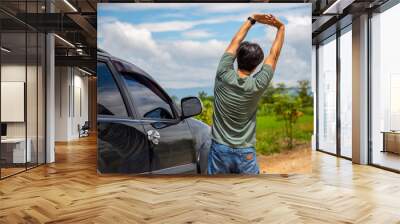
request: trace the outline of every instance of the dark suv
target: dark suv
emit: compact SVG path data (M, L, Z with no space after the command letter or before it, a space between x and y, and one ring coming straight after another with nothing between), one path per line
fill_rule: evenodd
M202 122L190 117L200 114L202 110L201 101L196 97L187 97L182 99L179 106L175 104L168 94L144 71L132 64L114 57L103 51L99 50L97 54L97 112L98 134L98 172L103 173L205 173L207 168L207 157L210 144L210 127Z

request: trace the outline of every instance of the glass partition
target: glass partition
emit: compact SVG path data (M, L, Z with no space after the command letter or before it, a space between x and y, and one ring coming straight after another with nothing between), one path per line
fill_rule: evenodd
M45 35L40 32L7 14L0 12L0 45L1 49L0 66L0 88L1 92L0 103L1 138L0 151L0 178L4 178L36 166L45 163L45 59L46 55L45 50ZM26 1L21 1L17 4L7 4L1 1L0 6L6 5L20 13L34 13L44 11L39 5L41 1L29 2L27 7Z
M371 19L372 39L371 58L372 62L371 83L371 97L370 101L371 115L371 138L372 142L371 161L373 164L396 170L400 170L400 101L398 96L400 95L400 65L398 55L400 51L400 47L399 43L400 37L400 33L393 27L398 27L398 21L400 21L400 5L397 5L382 13L374 15Z
M342 31L340 38L340 103L340 155L349 158L353 157L352 156L352 38L351 25Z
M7 33L3 32L1 35L1 45L2 49L1 64L1 120L2 131L1 142L1 159L2 163L1 170L2 178L22 171L26 169L26 161L30 162L30 151L26 149L27 145L26 136L27 130L25 112L26 77L27 73L26 58L27 60L26 43L26 32L11 32Z
M38 65L37 67L38 59L38 51L37 47L38 43L38 36L36 32L27 31L27 70L26 79L27 77L26 86L26 102L27 124L27 149L29 157L27 163L28 169L37 165L37 156L38 158L37 150L38 146L37 135L38 130L37 129L38 120L37 101L38 96L37 93L38 89L37 87Z
M37 76L37 104L38 102L37 109L37 132L38 130L37 137L37 161L39 165L45 163L46 154L45 147L45 98L46 100L45 92L46 94L45 87L46 89L45 80L45 74L46 56L45 47L46 43L45 34L41 33L38 33L38 53Z
M327 152L336 154L336 36L333 36L319 46L318 51L318 88L319 90L318 99L318 149Z

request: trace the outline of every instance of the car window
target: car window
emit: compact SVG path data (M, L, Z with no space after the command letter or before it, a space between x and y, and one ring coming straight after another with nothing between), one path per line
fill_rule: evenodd
M127 111L120 92L116 84L111 72L109 68L106 64L102 62L97 62L97 90L98 94L97 101L98 115L110 115L123 116L127 116Z
M136 110L141 118L164 119L175 119L168 99L162 91L150 81L145 78L141 78L137 75L130 73L122 73L123 78L130 93L134 101L135 106Z

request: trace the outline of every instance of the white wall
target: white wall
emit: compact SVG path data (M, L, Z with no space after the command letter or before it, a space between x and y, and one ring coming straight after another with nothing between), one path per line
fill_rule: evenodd
M26 68L24 63L24 65L14 64L5 64L1 66L1 81L8 82L6 81L11 81L26 82L25 78L26 74ZM7 136L10 137L25 137L25 122L7 122ZM28 97L32 96L36 96L36 92L33 94L27 93ZM28 74L33 68L32 66L28 66ZM7 110L7 108L1 108L1 110ZM30 120L29 117L28 120Z
M6 108L3 110L1 110L1 122L24 122L25 118L24 119L25 97L25 82L9 82L1 81L1 108ZM35 107L36 109L36 104Z
M68 94L70 81L69 68L65 67L56 67L55 70L55 141L67 141L69 138L69 126L68 122L69 112L68 110L69 106L69 98Z
M11 64L6 64L1 66L1 81L4 82L13 82L11 81L23 82L25 83L26 68L25 65ZM8 137L25 137L25 126L24 122L7 122L7 133ZM6 108L1 108L2 111L8 109ZM32 67L28 67L28 70L32 69ZM4 97L3 95L2 98Z
M56 67L56 76L55 107L55 124L56 128L55 137L55 141L68 141L79 138L78 125L83 125L88 119L88 78L81 72L78 69L70 67ZM80 112L80 105L82 111Z
M368 37L368 15L364 14L356 18L353 18L352 29L352 144L352 162L360 164L367 164L368 160Z
M79 136L77 125L78 127L78 124L82 126L86 120L87 122L88 120L88 77L86 76L82 76L82 73L80 73L79 70L75 70L74 81L73 86L74 84L74 93L75 95L73 97L75 101L74 103L74 107L72 111L73 119L71 120L72 124L71 124L73 128L71 133L75 138ZM77 71L79 72L78 75L77 76Z
M18 108L4 107L4 104L1 109L3 113L17 113L11 110L21 110L17 112L24 114L22 116L26 113L26 121L24 116L21 122L5 122L7 125L7 138L25 138L25 134L29 140L29 147L31 150L32 162L36 162L37 157L40 163L44 163L44 123L45 125L44 116L44 96L42 67L38 67L30 65L12 63L14 64L3 64L1 67L1 82L20 82L26 84L26 88L21 90L19 90L20 94L24 94L26 89L26 106L24 101L22 107ZM6 95L2 95L2 98L7 97ZM4 89L2 89L2 93L4 94Z

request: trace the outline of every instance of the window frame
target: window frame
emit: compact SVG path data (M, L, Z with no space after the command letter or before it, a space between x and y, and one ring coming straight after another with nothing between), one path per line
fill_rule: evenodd
M345 159L352 161L352 155L350 157L346 155L343 154L342 143L343 143L342 138L342 131L343 127L342 122L343 121L342 116L342 112L341 103L344 101L342 95L343 91L341 85L343 81L342 79L343 75L342 61L343 62L341 48L343 40L340 38L346 34L350 32L352 36L352 23L350 23L338 31L339 35L338 37L339 45L337 51L337 56L338 60L337 65L339 70L338 81L337 83L338 87L338 93L337 93L339 106L337 111L338 115L337 122L339 122L338 127L338 132L339 138L338 147L337 152L338 150L338 156ZM351 147L351 153L354 151ZM351 111L353 111L353 107L352 106ZM351 134L351 139L353 138ZM351 89L353 88L351 85ZM352 48L351 51L352 53ZM352 63L351 64L353 67ZM352 123L351 126L353 125Z
M141 74L133 72L129 72L129 75L138 76L142 79L154 86L167 100L169 102L165 102L170 106L173 118L171 119L146 118L146 117L140 115L140 114L137 110L135 114L135 119L139 120L150 121L155 121L153 120L164 122L171 122L175 123L180 121L180 115L177 111L177 107L173 100L171 98L164 90L164 89L153 80ZM118 71L118 76L119 76L127 92L126 93L128 94L133 106L133 108L139 107L141 105L137 105L135 101L135 97L131 93L128 87L123 74L119 72ZM147 85L143 84L145 87L151 91L161 99L163 99L162 98L152 91ZM135 80L137 80L136 77Z
M391 167L386 165L381 164L374 162L374 152L373 129L373 122L374 114L372 109L374 105L373 101L373 97L376 90L374 90L373 85L373 81L374 73L373 66L374 61L373 54L375 49L373 49L374 36L372 33L374 29L373 25L373 21L374 17L378 14L382 14L386 11L399 4L398 1L393 0L389 0L372 11L368 12L368 29L367 33L368 45L368 50L367 59L368 67L367 71L368 79L367 89L368 95L368 103L367 108L368 106L367 115L368 123L367 127L368 131L368 137L367 165L368 165L396 173L400 173L400 170Z
M340 103L338 93L338 83L339 79L338 78L339 74L338 61L338 52L339 44L340 33L336 32L318 43L316 49L316 74L317 78L316 81L317 89L315 97L316 97L316 114L317 118L316 125L316 151L324 152L325 153L336 156L339 156L338 147L338 143L340 143L340 140L338 140L338 129L341 127L338 127L338 103ZM336 94L335 99L336 103L335 114L335 134L336 132L335 141L335 152L331 152L327 150L320 147L320 123L319 125L320 119L319 115L320 109L320 103L321 103L319 99L320 95L321 87L320 69L321 55L321 46L322 46L331 42L335 41L335 80L335 90Z
M111 74L112 78L113 78L121 96L123 102L125 106L127 114L127 116L116 115L112 115L98 114L98 111L96 116L100 117L109 118L120 118L124 119L128 118L135 117L135 114L133 110L132 112L132 108L131 103L129 99L126 95L124 91L124 87L121 83L121 80L117 79L120 78L116 75L116 72L111 62L106 58L105 58L98 56L97 63L104 63L108 68Z
M325 37L326 38L319 40L316 44L316 95L313 97L316 97L316 113L315 115L317 120L316 125L316 151L322 152L328 154L351 161L352 158L342 155L341 144L341 132L340 105L341 101L340 97L341 93L340 86L341 69L340 62L341 58L340 57L340 39L342 35L348 32L352 32L352 21L350 23L340 28L337 28L335 33ZM319 123L319 96L321 89L320 90L319 65L320 61L319 50L320 46L331 41L336 41L336 52L335 50L336 58L336 110L336 152L330 152L326 150L320 148L319 139L319 128L320 130Z
M373 37L372 32L372 20L375 13L382 13L400 3L395 0L389 0L374 8L363 11L368 16L367 23L367 31L366 35L367 41L367 87L367 141L363 143L367 145L367 165L368 165L400 174L400 171L392 168L374 163L373 162L372 120L372 96L373 92L372 83L372 70L373 64L372 57L373 53L372 44ZM318 113L319 103L318 96L321 90L319 86L318 61L318 52L319 44L331 36L333 32L346 32L345 30L347 26L352 25L352 20L353 16L345 13L344 16L340 16L335 24L333 24L328 28L324 29L313 38L313 44L316 48L316 61L315 65L316 71L316 90L315 101L316 108L315 117L318 122ZM339 154L333 154L319 149L319 145L318 133L319 125L317 121L315 126L316 132L316 151L321 152L352 161L354 158L349 158Z

